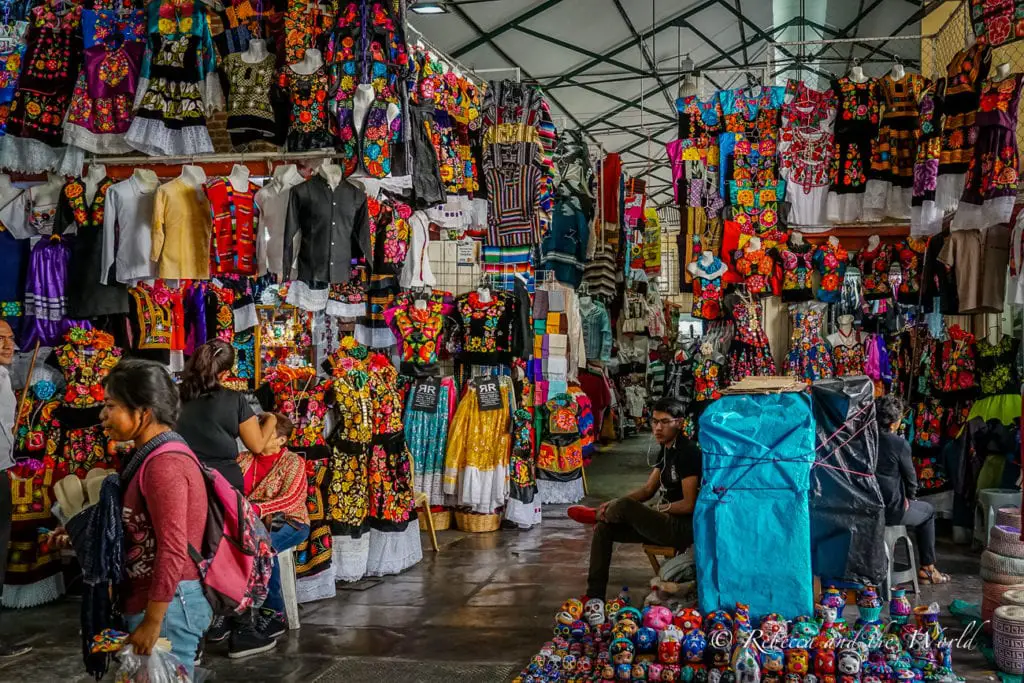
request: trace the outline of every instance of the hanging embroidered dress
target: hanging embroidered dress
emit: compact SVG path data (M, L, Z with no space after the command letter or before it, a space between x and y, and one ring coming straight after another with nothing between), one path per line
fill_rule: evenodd
M820 283L817 292L817 300L828 303L834 303L840 299L847 267L848 252L839 242L834 243L829 239L814 252L813 261L820 276Z
M775 260L766 249L749 249L742 252L740 256L735 260L735 269L744 278L743 283L748 293L755 296L769 296L773 294L773 277L776 265Z
M946 72L946 82L943 98L944 123L941 129L941 145L936 196L936 202L939 212L956 211L963 190L966 173L974 152L978 132L976 117L980 102L981 87L988 75L992 59L992 48L979 41L968 48L959 50L949 62Z
M672 163L673 190L678 204L705 210L709 218L717 217L724 204L719 183L721 169L717 136L723 132L723 119L720 100L716 97L704 102L694 95L676 100L679 123L679 139L668 143L667 150Z
M0 167L29 173L56 171L63 175L79 176L84 156L81 149L63 147L63 124L83 60L81 29L82 8L78 4L65 11L62 3L52 0L33 9L31 13L29 31L26 40L27 47L17 88L10 106L5 135L0 140Z
M891 245L880 242L874 249L866 247L857 254L857 261L862 277L862 288L864 300L878 300L892 297L892 287L890 283L890 269L893 259L893 250Z
M922 238L909 237L905 240L900 242L894 247L895 257L899 263L901 271L901 278L897 294L897 298L900 303L908 305L921 305L921 291L923 282L923 267L924 257L929 241L928 237Z
M445 504L443 484L445 457L448 440L449 425L455 413L456 399L456 389L453 377L440 378L438 385L430 385L438 391L436 410L431 412L414 408L417 394L424 386L415 382L410 389L406 402L404 422L407 442L414 462L415 491L428 493L430 506L441 506Z
M302 152L330 148L334 143L334 138L330 131L327 102L328 90L328 79L326 70L323 65L309 75L295 71L292 65L286 65L281 71L278 78L278 86L286 93L290 103L289 128L286 140L286 147L289 152Z
M7 121L10 113L11 104L14 99L26 49L26 45L24 41L24 31L21 31L20 40L13 46L0 48L0 135L5 134Z
M1019 363L1020 340L1010 336L1003 336L995 345L991 344L987 339L983 339L978 344L978 356L977 365L981 393L983 397L1007 394L1018 394L1021 382Z
M222 70L228 82L227 120L226 125L233 146L237 147L256 141L266 140L283 146L285 131L279 129L273 98L277 76L275 55L269 52L264 59L256 62L247 62L243 51L230 54L223 60Z
M831 346L835 377L841 377L865 374L867 357L865 343L859 331L855 330L848 336L838 331L828 336L827 340Z
M710 402L721 397L724 376L723 367L726 359L720 353L714 352L706 353L702 352L697 357L693 367L694 385L694 399L699 411Z
M934 234L941 231L943 212L936 200L939 174L944 111L943 93L945 88L945 81L940 79L935 85L926 89L922 94L919 105L920 123L919 141L915 163L911 212L911 235L925 235Z
M84 66L79 74L63 131L63 142L96 154L124 154L133 150L123 139L131 124L140 71L146 47L146 13L141 8L122 11L107 9L82 11L82 31L84 42Z
M429 300L416 301L401 296L395 300L396 305L385 312L385 316L401 345L401 361L400 370L403 375L417 377L437 374L439 355L444 339L445 317L451 312L452 306L441 297L432 296Z
M919 103L922 93L929 84L928 80L918 74L907 73L898 81L888 73L877 81L878 96L882 107L882 114L877 136L872 143L872 153L865 199L865 219L870 220L880 220L887 216L900 219L910 219L915 162L920 131L919 116Z
M809 383L834 376L831 348L821 336L822 312L811 305L791 305L791 326L792 332L790 349L787 356L786 374Z
M836 116L836 98L831 90L822 92L809 88L802 82L790 81L791 100L782 106L782 128L779 149L782 164L781 175L786 182L786 198L790 204L788 224L822 226L826 223L827 196L831 183L833 166L834 142L833 128Z
M728 355L729 381L735 383L749 376L771 376L776 374L776 367L771 351L767 335L762 325L763 309L760 301L756 299L747 301L741 299L734 304L732 312L735 323L735 331Z
M877 135L880 110L875 79L869 79L861 84L847 77L843 77L832 83L832 89L838 98L838 114L835 125L831 180L832 185L828 195L827 216L829 221L835 223L847 223L863 219L864 198L871 155L872 142Z
M41 346L52 346L59 341L72 324L66 317L66 299L67 276L71 250L68 238L55 240L41 239L30 253L25 290L25 322L22 344L29 348L38 341Z
M975 120L978 127L978 137L966 174L963 194L950 229L983 229L1010 221L1017 193L1019 178L1019 162L1016 132L1023 74L1013 74L1000 81L985 80L982 90L979 109Z
M521 408L512 413L512 442L509 467L510 489L504 513L505 519L516 524L521 528L529 528L540 522L540 502L538 498L538 486L534 472L536 435L534 427L534 419L529 410ZM529 390L530 385L526 384L524 393Z

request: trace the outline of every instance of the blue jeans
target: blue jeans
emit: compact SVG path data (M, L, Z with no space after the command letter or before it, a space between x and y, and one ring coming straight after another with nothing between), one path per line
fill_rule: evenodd
M173 654L187 669L191 678L194 672L194 663L200 641L212 621L213 611L204 595L201 583L197 580L181 581L169 605L162 624L160 635L170 640ZM124 615L129 630L133 631L142 623L145 612L131 615Z
M297 528L286 522L280 529L271 532L272 547L277 552L292 548L306 540L309 534L309 525L303 525ZM263 606L280 613L284 611L284 602L282 593L280 567L277 558L275 557L272 573L268 586L268 595Z

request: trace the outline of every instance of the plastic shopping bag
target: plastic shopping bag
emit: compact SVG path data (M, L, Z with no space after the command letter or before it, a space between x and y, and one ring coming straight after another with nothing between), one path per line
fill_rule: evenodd
M119 667L115 673L114 683L188 683L192 681L187 670L169 650L159 645L153 648L152 654L147 656L135 654L132 645L127 645L118 653Z

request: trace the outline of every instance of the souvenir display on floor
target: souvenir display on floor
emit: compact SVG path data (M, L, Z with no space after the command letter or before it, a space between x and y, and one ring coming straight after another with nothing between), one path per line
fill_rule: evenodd
M856 595L857 615L843 616L846 595L832 586L823 592L813 615L751 614L749 606L739 603L703 614L692 606L631 605L627 591L613 599L568 599L554 617L553 635L514 680L518 683L624 681L777 681L788 680L887 681L922 680L954 682L960 680L953 670L953 643L938 622L938 605L913 608L901 590L893 592L886 620L881 617L885 605L873 587L867 586Z

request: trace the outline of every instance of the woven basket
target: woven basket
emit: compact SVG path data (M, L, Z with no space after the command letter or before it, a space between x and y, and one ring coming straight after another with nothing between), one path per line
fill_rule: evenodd
M1012 605L1024 607L1024 584L1020 585L1010 586L1007 591L1004 591L1000 597L1000 605Z
M999 526L1005 526L1020 529L1020 507L1001 507L996 512L996 517L995 524Z
M455 511L454 515L456 526L459 530L474 533L483 533L496 531L500 528L501 518L500 514L479 514L459 511Z
M997 607L993 616L993 645L996 663L997 667L1004 672L1017 675L1024 674L1024 607L1011 605Z
M436 511L431 510L429 514L431 515L435 531L438 532L450 529L452 521L452 514L450 509L443 509ZM430 532L426 522L425 517L421 511L418 515L419 525L421 532Z
M992 527L990 533L988 550L998 555L1015 558L1024 558L1024 544L1020 539L1020 528L1002 525L997 525Z
M1024 559L1005 556L986 549L981 556L981 575L983 580L1008 585L1024 582ZM1014 577L1014 580L1007 581L1004 577Z

